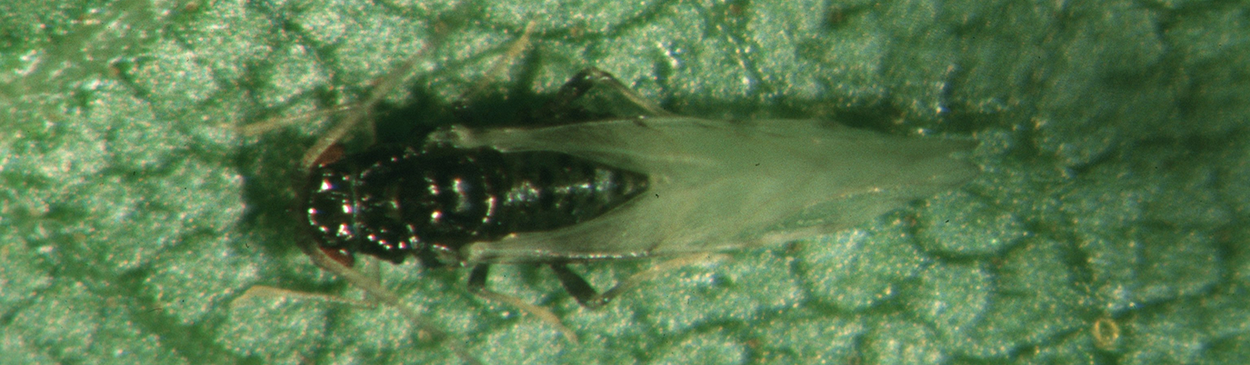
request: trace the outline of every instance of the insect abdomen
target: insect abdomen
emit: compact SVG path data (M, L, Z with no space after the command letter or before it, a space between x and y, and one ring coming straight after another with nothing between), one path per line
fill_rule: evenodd
M488 148L464 149L434 146L421 150L400 146L380 146L318 168L312 175L308 214L310 225L324 247L351 252L362 252L398 263L413 253L428 259L428 249L455 250L470 242L495 240L512 233L551 230L590 220L622 204L646 190L648 176L555 152L526 152L504 153Z

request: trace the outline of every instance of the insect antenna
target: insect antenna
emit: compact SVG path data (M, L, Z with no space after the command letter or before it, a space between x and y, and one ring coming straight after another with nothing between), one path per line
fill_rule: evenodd
M341 304L370 308L377 307L374 303L347 298L335 295L301 291L287 289L264 285L254 285L246 290L238 297L230 301L229 306L233 308L241 305L247 301L256 298L279 298L281 299L292 298L300 300L308 300Z
M410 74L419 61L423 59L426 52L432 49L437 49L442 42L442 34L435 34L430 42L425 44L407 60L400 65L387 72L374 87L363 101L356 106L356 111L349 114L317 140L305 153L300 162L300 167L305 170L311 169L324 151L337 142L349 131L369 114L372 110L387 94L401 83L405 76Z
M262 121L232 128L240 134L246 136L255 136L264 134L276 129L296 122L332 116L337 114L355 110L357 106L348 104L338 106L324 110L320 110L288 116L273 118Z
M513 61L529 48L531 35L535 26L535 22L531 21L526 26L521 36L510 45L504 55L487 71L486 76L477 81L469 91L459 97L463 100L472 100L485 91L491 80L503 72L507 68L512 65Z

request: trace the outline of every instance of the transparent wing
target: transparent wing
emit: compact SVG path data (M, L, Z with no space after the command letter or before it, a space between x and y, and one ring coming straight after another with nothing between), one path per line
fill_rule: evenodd
M651 190L612 211L590 221L557 230L516 234L497 241L471 244L463 253L468 262L516 262L633 257L726 250L779 243L802 237L844 229L898 207L910 200L926 197L965 183L979 172L976 167L951 155L974 147L972 142L938 139L906 139L852 129L828 122L806 120L720 121L680 117L658 117L599 121L529 129L470 129L459 127L434 134L433 140L467 148L488 146L504 151L557 151L648 174L651 179Z

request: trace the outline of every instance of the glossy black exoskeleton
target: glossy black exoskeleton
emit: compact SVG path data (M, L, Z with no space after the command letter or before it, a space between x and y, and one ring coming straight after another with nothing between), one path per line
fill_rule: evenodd
M383 145L316 167L310 174L307 198L307 220L322 248L348 256L354 253L368 254L399 264L408 256L417 256L426 267L447 264L464 245L479 241L493 241L513 233L551 230L584 222L618 206L648 189L647 175L556 152L528 152L504 153L488 148L465 149L433 144L424 146Z

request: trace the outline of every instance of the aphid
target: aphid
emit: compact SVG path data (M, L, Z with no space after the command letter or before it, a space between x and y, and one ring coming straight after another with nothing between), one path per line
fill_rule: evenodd
M413 258L424 266L470 266L469 289L481 296L515 305L561 327L570 339L576 338L549 312L486 289L488 268L496 264L537 264L551 267L567 291L585 307L599 307L653 273L643 273L621 281L602 295L567 265L607 260L658 257L676 258L658 268L681 265L702 254L769 245L838 231L897 208L906 202L960 186L979 173L976 167L952 155L972 149L970 141L899 138L814 120L726 121L674 116L639 96L603 71L588 68L572 78L541 113L545 125L510 128L470 128L457 125L432 132L417 144L377 145L359 153L342 155L325 151L355 122L350 118L323 138L302 161L310 168L303 211L314 240L301 246L317 265L341 275L385 305L398 309L426 334L447 338L375 281L350 268L356 254L365 254L398 264ZM468 362L477 362L455 341L448 345ZM377 90L363 106L366 110L379 98Z
M412 256L426 266L471 266L470 289L484 291L488 267L496 263L549 265L569 293L585 306L600 306L612 297L600 295L566 265L572 263L715 252L768 245L840 230L899 207L903 203L959 186L977 174L976 167L951 155L973 147L967 141L898 138L814 120L727 121L674 116L642 99L605 72L590 68L571 78L545 112L553 124L534 127L477 129L455 126L437 131L416 145L384 145L318 165L310 173L306 213L319 249L346 264L358 252L399 264Z

